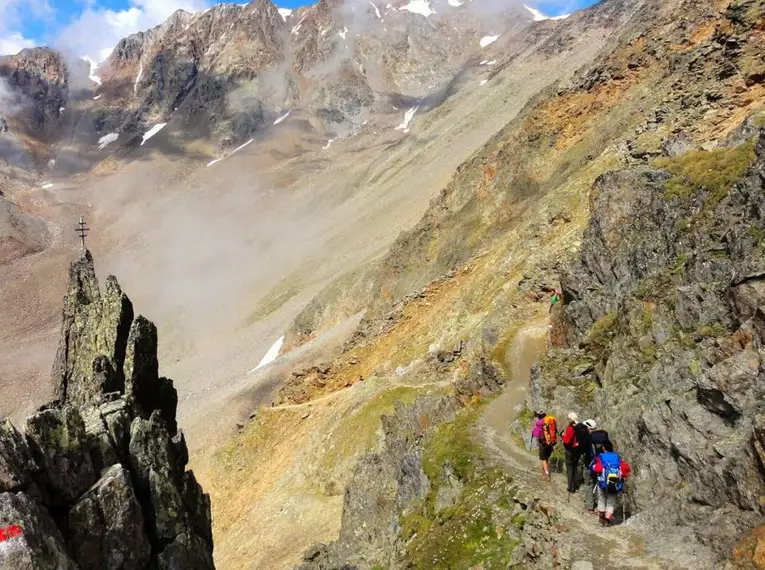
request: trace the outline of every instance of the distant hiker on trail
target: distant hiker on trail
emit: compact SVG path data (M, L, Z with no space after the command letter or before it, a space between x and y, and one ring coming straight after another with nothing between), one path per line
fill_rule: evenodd
M561 301L562 297L562 293L554 289L550 295L550 303L549 312L551 313L553 308L557 303Z
M620 458L618 454L614 452L612 444L609 440L604 446L604 451L597 455L591 469L592 473L597 476L597 482L598 511L601 523L606 526L611 524L618 496L624 491L624 480L631 474L631 466Z
M549 460L554 447L557 442L557 432L556 419L554 416L548 415L543 411L536 411L537 420L532 431L532 437L538 441L539 456L544 481L550 481L549 466Z
M588 433L586 427L579 423L578 416L575 412L569 412L568 417L569 423L562 434L562 440L565 450L565 457L567 476L567 489L569 493L576 493L578 486L578 468L580 459L584 451L584 445L587 441L582 439L582 429L577 429L577 425L584 427L584 432Z

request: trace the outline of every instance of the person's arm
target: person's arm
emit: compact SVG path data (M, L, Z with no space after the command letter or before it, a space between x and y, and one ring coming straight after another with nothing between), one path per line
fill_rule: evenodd
M622 477L626 479L628 477L629 477L632 471L630 464L625 461L621 460L621 465Z

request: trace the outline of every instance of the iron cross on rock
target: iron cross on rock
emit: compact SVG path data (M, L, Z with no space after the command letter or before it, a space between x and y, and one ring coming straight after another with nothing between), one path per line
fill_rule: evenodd
M89 229L86 225L85 219L81 216L77 225L76 231L79 236L81 240L81 246L84 251L86 249L85 242L85 238Z

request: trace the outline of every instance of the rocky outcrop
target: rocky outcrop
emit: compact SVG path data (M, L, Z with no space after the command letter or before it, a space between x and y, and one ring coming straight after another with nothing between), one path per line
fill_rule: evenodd
M382 451L364 456L355 467L352 479L345 492L341 528L339 539L330 545L318 545L306 552L300 570L319 570L363 568L386 561L384 566L388 567L396 557L396 543L400 531L399 518L414 501L423 499L430 490L430 484L422 465L422 446L424 438L432 427L453 419L457 408L454 400L443 396L422 396L410 406L397 405L394 415L381 417L385 437Z
M635 469L631 492L640 512L634 521L653 532L672 524L692 528L698 540L727 558L737 538L762 522L765 491L762 418L765 411L763 334L765 255L762 237L765 233L765 137L760 133L759 142L707 152L692 152L662 162L663 170L641 168L602 175L593 189L592 216L583 240L580 261L567 269L562 278L571 348L556 352L543 362L540 380L541 402L561 415L572 407L601 421Z
M132 305L113 276L107 279L105 291L99 289L91 254L85 251L70 267L68 292L65 296L61 340L52 374L58 399L28 418L23 435L6 420L0 427L0 538L6 540L0 551L0 568L46 570L119 568L125 570L162 569L213 569L210 502L191 472L184 470L189 458L185 440L175 421L177 395L170 380L158 376L156 327L142 316L134 319Z

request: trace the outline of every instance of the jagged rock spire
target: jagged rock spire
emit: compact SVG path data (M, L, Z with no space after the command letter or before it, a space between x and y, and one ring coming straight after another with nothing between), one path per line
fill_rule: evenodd
M184 470L189 457L183 433L176 428L177 394L170 379L158 377L156 326L142 316L134 318L132 305L114 277L108 277L103 294L100 290L91 253L85 249L70 266L68 291L65 296L60 344L53 369L53 379L57 399L26 420L24 435L7 422L0 422L0 528L12 528L5 547L0 549L0 569L28 570L100 570L108 567L129 570L213 570L210 502L191 472Z

